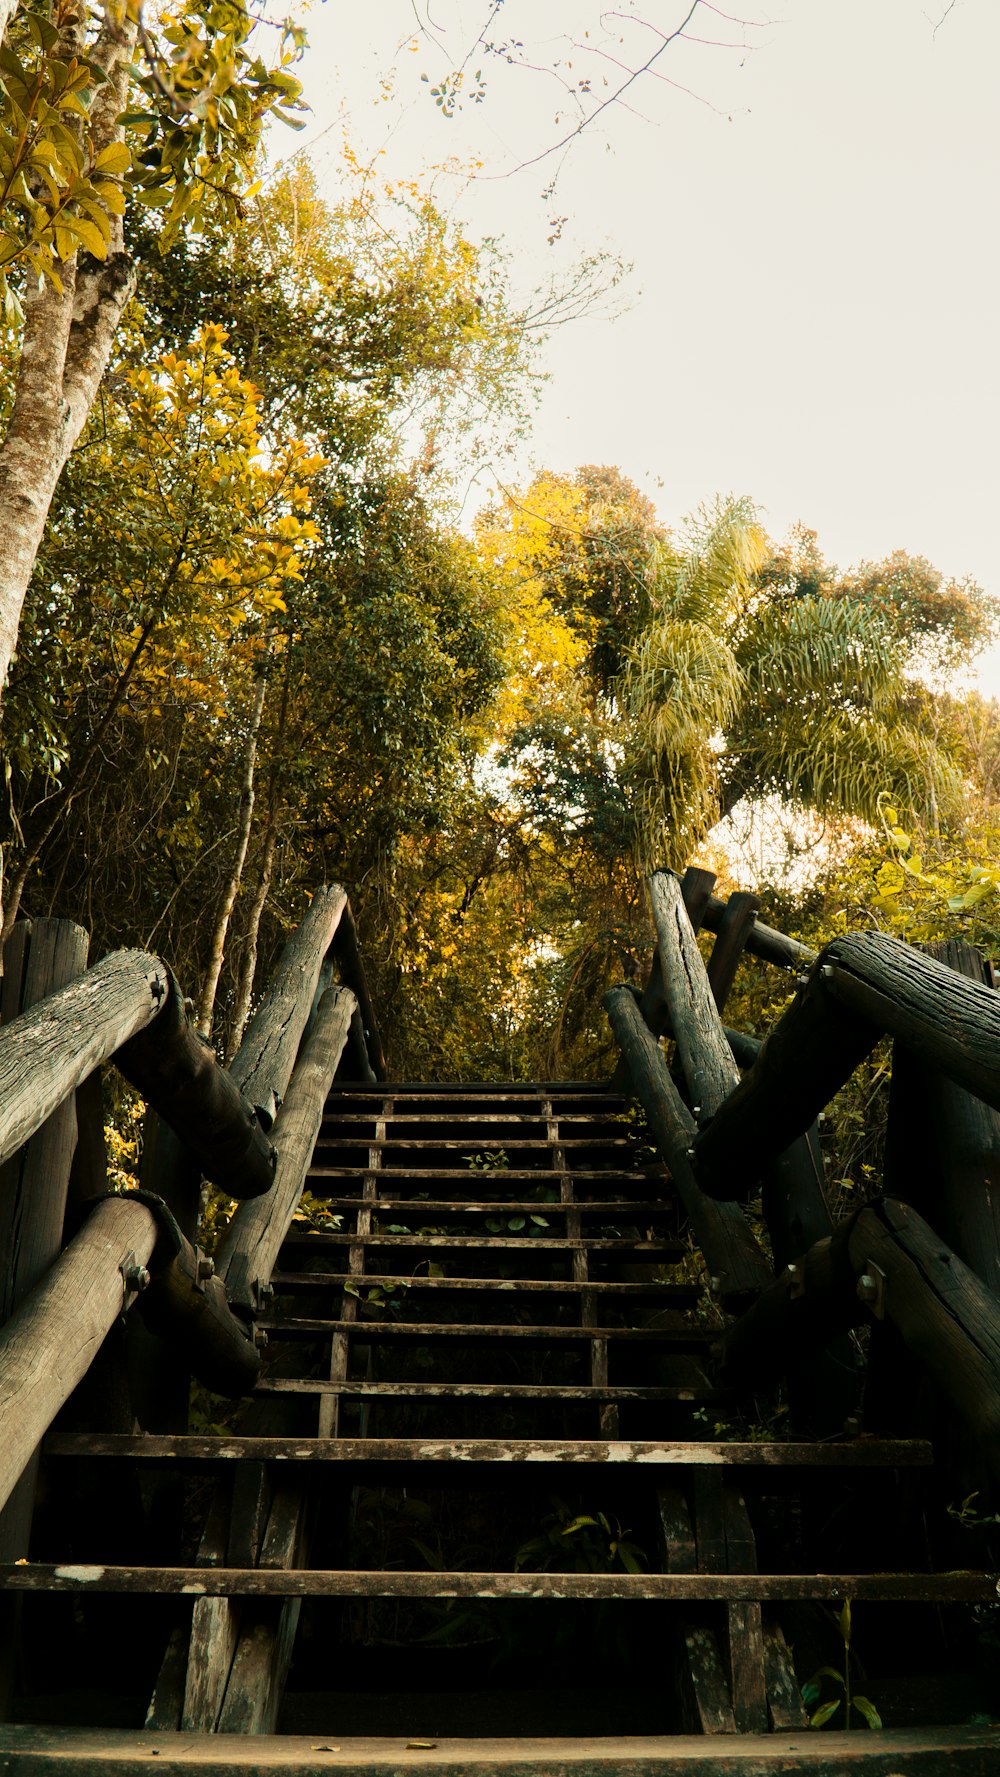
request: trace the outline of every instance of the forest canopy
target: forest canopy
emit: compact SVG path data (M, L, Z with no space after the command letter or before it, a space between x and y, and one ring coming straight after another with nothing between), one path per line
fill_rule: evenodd
M502 252L460 227L418 182L384 183L344 145L336 195L326 193L302 153L267 171L260 148L269 115L296 122L301 33L282 25L264 61L241 24L189 1L180 34L151 36L129 10L130 61L98 13L55 34L32 9L19 13L4 75L11 105L44 90L50 108L31 136L37 178L6 232L7 333L0 361L0 523L24 498L30 439L33 529L8 525L2 744L3 938L23 916L66 915L91 930L94 954L129 943L161 950L195 1000L201 1030L230 1056L279 944L322 881L343 880L353 900L393 1067L410 1076L590 1074L611 1055L599 998L611 980L640 973L651 938L641 883L648 870L709 856L726 872L733 810L783 829L799 851L821 823L824 859L868 883L865 916L901 929L988 917L998 888L989 861L998 783L997 709L960 687L998 625L995 599L904 549L841 571L804 523L780 540L767 535L751 495L706 495L698 512L663 516L630 479L628 464L546 468L513 486L504 456L529 431L543 339L618 277L620 268L591 258L561 297L515 298ZM80 318L92 285L95 330L82 384Z

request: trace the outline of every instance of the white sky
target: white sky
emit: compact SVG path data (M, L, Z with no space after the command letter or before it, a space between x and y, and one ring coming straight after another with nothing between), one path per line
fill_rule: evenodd
M473 182L438 175L437 201L453 206L472 235L499 235L510 252L516 287L527 290L582 253L604 249L634 263L628 311L614 319L588 318L555 334L546 351L548 383L521 474L534 465L567 471L584 462L615 463L651 495L668 521L719 492L751 493L775 536L798 518L817 529L824 551L842 567L903 547L1000 594L1000 527L996 510L1000 400L998 249L1000 4L941 0L774 0L774 21L749 34L750 52L675 44L657 64L680 88L646 77L561 159ZM482 159L484 175L502 173L573 126L553 75L512 69L480 53L469 63L488 80L486 99L449 122L437 112L419 73L434 81L458 63L493 10L490 0L430 0L431 33L413 54L399 48L427 15L426 0L371 0L312 11L304 75L319 166L335 159L341 117L362 153L383 149L387 174L413 174L455 155ZM505 0L487 37L516 36L542 69L560 54L597 85L603 69L595 43L634 65L657 41L635 14L668 31L685 15L683 0L651 0L602 13L598 0ZM701 10L691 30L739 40L744 32ZM378 102L379 76L395 72L394 96ZM553 216L569 218L555 247L546 245ZM1000 649L985 683L1000 692ZM559 164L555 195L540 195ZM569 50L589 28L591 49Z

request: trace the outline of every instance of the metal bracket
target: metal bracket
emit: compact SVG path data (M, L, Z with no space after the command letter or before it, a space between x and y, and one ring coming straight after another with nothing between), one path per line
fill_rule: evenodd
M876 1320L884 1320L887 1282L886 1274L879 1266L869 1261L858 1279L856 1289L858 1299L867 1306Z
M126 1298L140 1293L150 1284L150 1273L146 1266L139 1263L133 1248L121 1260L118 1268L122 1278Z

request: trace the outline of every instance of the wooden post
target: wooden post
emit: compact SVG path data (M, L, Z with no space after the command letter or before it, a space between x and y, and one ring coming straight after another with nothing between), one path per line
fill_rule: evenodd
M6 1503L38 1444L57 1413L86 1372L98 1346L144 1283L143 1273L156 1243L157 1225L151 1209L127 1196L107 1198L95 1207L84 1226L18 1308L0 1334L0 1507Z
M697 1121L710 1119L740 1081L740 1074L724 1032L695 935L689 921L676 877L656 872L649 881L650 900L657 932L661 973L671 1029L677 1048Z
M383 1080L387 1077L387 1069L373 1005L371 1000L352 911L349 902L344 911L333 945L334 953L339 963L340 982L354 993L357 1002L369 1063L376 1079Z
M168 972L167 992L154 1024L118 1048L114 1058L118 1069L193 1150L206 1177L231 1197L242 1199L267 1194L273 1182L274 1155L256 1116L231 1075L218 1064L212 1047L198 1036L188 1018L184 998L174 977Z
M329 987L321 1000L314 1026L294 1073L287 1095L271 1134L278 1157L274 1188L268 1199L238 1206L221 1240L216 1255L217 1270L225 1282L230 1301L253 1314L258 1304L258 1287L269 1279L302 1192L322 1120L324 1104L346 1042L356 1003L353 993L345 987Z
M255 1107L265 1129L271 1126L284 1096L312 1009L320 974L348 903L345 890L335 883L318 891L301 923L285 945L269 989L251 1019L229 1071L247 1102Z
M703 1252L721 1302L753 1296L770 1282L770 1267L739 1207L731 1202L713 1203L699 1190L688 1156L696 1127L671 1080L656 1041L642 1019L636 999L627 985L612 988L604 997L604 1004L623 1055L629 1067L634 1089L645 1109L654 1141L666 1162L689 1219L694 1236Z
M649 978L639 1000L639 1008L645 1022L656 1038L665 1034L669 1024L669 1012L664 986L659 947L654 948ZM692 932L697 933L716 878L714 873L689 866L682 879L672 878L680 883L680 894ZM628 1094L631 1089L629 1069L622 1057L610 1084L611 1091ZM656 872L655 877L666 876L666 872Z
M730 896L720 923L708 965L708 978L718 1011L723 1011L734 981L739 963L755 925L760 904L758 896L740 891Z

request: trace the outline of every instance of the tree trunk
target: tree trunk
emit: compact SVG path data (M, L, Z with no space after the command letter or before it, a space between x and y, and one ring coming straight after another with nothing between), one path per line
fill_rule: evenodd
M264 850L259 881L249 911L232 1024L226 1050L225 1065L230 1066L240 1046L249 1014L257 962L259 929L270 886L277 841L277 818L272 809L265 833Z
M49 281L26 280L24 332L12 413L0 451L0 692L5 683L15 651L21 612L56 485L69 455L83 430L105 371L121 316L135 286L135 272L125 252L122 218L110 216L111 237L105 262L78 253L60 266L61 292ZM126 105L127 70L138 34L135 19L108 21L91 52L111 77L94 97L91 112L92 153L125 139L118 120ZM0 18L7 1L0 0Z
M197 1027L200 1034L207 1039L211 1034L215 1002L223 961L227 934L240 885L250 839L254 801L254 779L257 749L267 687L267 669L271 643L268 637L263 658L259 664L249 729L244 750L240 791L240 812L236 852L213 934L207 976L200 1005Z

